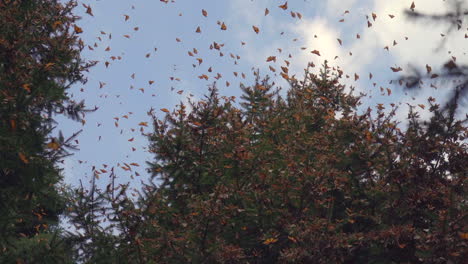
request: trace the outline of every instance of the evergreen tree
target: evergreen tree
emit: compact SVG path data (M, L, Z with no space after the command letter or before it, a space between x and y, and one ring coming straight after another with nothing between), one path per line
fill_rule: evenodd
M107 225L103 221L107 215L109 202L113 198L107 196L107 193L102 193L96 186L94 176L90 190L85 189L82 184L79 188L70 189L66 193L68 202L66 216L77 232L67 232L66 239L67 246L72 250L73 260L79 263L118 263L121 258L118 244L119 238L113 234L114 225ZM114 209L118 204L112 203ZM113 217L117 217L114 213Z
M151 165L153 176L160 184L147 184L136 201L127 198L123 191L119 202L115 199L111 221L121 228L116 243L122 262L153 263L438 263L443 262L462 263L466 241L465 218L466 170L463 165L467 163L466 128L453 114L447 115L430 100L433 117L430 121L420 121L414 108L409 114L409 127L403 131L394 119L395 108L385 114L383 106L378 105L375 114L371 109L361 114L356 111L360 99L345 91L339 83L341 73L334 74L326 64L318 76L306 71L303 82L289 77L291 87L285 99L278 96L267 79L257 79L253 87L243 87L243 109L236 108L232 98L220 97L214 87L204 100L191 103L191 112L182 104L162 120L154 118L155 132L151 137L151 150L157 158Z
M77 103L70 99L67 90L71 85L85 81L82 73L93 64L83 62L79 55L84 45L77 36L83 30L75 24L77 17L71 13L76 4L73 0L66 3L56 0L8 0L0 2L0 253L0 263L63 263L69 260L58 226L59 215L63 212L66 201L58 187L62 178L57 162L67 154L67 149L74 148L71 142L77 134L65 139L61 134L56 138L50 136L55 126L54 119L56 115L64 115L76 120L81 120L85 111L83 102Z

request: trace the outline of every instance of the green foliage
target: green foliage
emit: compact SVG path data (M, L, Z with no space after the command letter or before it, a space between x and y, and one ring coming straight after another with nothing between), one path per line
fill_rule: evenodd
M68 189L67 196L69 202L67 211L65 215L74 229L81 231L78 233L69 231L64 239L68 245L73 251L73 259L80 263L118 263L121 256L117 250L117 238L112 233L112 224L105 227L101 224L103 219L102 215L106 215L106 208L107 202L110 198L101 193L96 188L93 181L92 188L87 192L82 185L76 189Z
M80 55L83 45L77 35L82 30L75 25L76 17L71 13L76 3L44 0L33 1L25 0L7 0L0 2L0 252L0 263L11 263L14 256L16 262L41 263L65 262L64 249L55 248L59 236L54 229L63 210L66 202L56 185L62 179L57 164L58 160L67 155L66 148L74 148L70 143L76 134L66 140L60 133L59 138L52 138L51 133L54 128L54 116L62 114L79 121L86 110L81 103L74 102L67 95L66 91L73 84L84 81L82 72L92 65L81 61Z
M63 230L54 230L56 231L45 232L41 232L33 237L25 237L13 240L11 245L7 252L7 254L3 255L1 259L2 263L22 263L23 260L27 263L74 263L71 255L69 255L70 251L68 247L64 243L63 239L58 236Z

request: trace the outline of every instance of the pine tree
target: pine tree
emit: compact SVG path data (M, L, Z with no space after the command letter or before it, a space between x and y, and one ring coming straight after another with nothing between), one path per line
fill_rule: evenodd
M64 115L76 120L81 120L86 111L83 102L73 102L67 93L70 86L84 81L83 72L93 64L82 61L80 54L83 44L77 35L83 30L75 24L77 17L71 12L76 5L73 1L65 3L54 0L9 0L0 2L0 234L0 263L63 263L69 260L57 224L66 202L59 188L62 177L56 162L68 154L67 149L73 149L72 141L77 134L65 139L61 134L55 139L51 134L55 127L55 115Z

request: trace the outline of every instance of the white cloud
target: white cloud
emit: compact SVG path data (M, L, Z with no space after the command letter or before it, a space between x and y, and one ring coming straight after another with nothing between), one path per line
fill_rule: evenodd
M376 11L381 15L382 19L378 19L375 24L375 33L382 44L391 46L395 39L399 44L391 48L391 52L395 59L402 63L410 62L421 64L440 64L442 60L448 59L448 51L450 50L456 54L462 55L463 49L467 47L463 41L463 35L461 31L446 36L447 40L445 46L437 52L435 50L442 40L441 33L445 35L448 26L441 23L430 23L424 20L418 21L409 21L404 14L404 10L409 7L407 1L377 1ZM423 1L415 1L417 11L424 13L444 13L448 10L450 1L432 0L427 0ZM388 14L395 14L395 19L389 19ZM409 40L403 40L407 36Z
M263 42L248 30L238 32L239 36L248 42L244 55L252 65L268 67L264 58L274 54L278 55L278 61L282 61L287 54L291 54L290 75L295 74L300 77L303 70L311 60L319 69L324 60L328 60L331 66L339 66L351 78L341 80L347 86L356 86L357 92L370 92L375 95L369 102L374 105L378 99L388 103L392 101L402 104L397 116L406 117L408 107L406 103L414 105L426 104L429 96L437 98L442 105L449 89L424 89L414 94L404 95L400 89L388 85L389 79L397 79L401 73L393 73L389 67L403 67L403 73L409 69L409 63L424 71L427 63L435 71L452 56L457 56L457 62L467 63L464 31L456 31L447 36L446 44L439 51L435 51L442 38L440 34L445 32L448 26L438 23L429 24L424 21L409 21L404 13L410 6L413 1L405 0L384 1L380 0L358 1L352 0L346 1L334 0L326 1L325 11L314 17L303 16L302 21L290 20L270 20L269 16L263 17L263 10L267 5L265 1L253 2L240 0L233 2L235 17L249 28L250 25L259 25L266 30L286 31L284 36L276 37L272 34L268 35L269 42ZM416 10L425 13L445 13L450 6L450 1L434 0L415 0ZM378 97L380 85L394 89L393 97L387 98ZM368 80L369 71L374 75L374 80L384 81L374 88ZM297 43L286 40L292 35L298 38ZM360 75L359 82L354 82L354 72ZM310 54L311 50L319 50L321 56ZM277 47L283 47L283 54L277 54ZM366 17L373 24L368 27ZM372 13L377 15L376 19L372 19ZM342 46L338 42L338 38L343 41ZM341 23L337 21L343 18L346 20ZM349 10L349 14L344 14L344 10ZM301 46L308 49L300 50ZM383 48L388 46L388 51Z
M291 26L293 31L301 36L303 40L304 46L308 48L307 50L308 56L302 56L304 64L312 60L315 64L320 65L326 60L332 62L336 56L342 57L343 51L339 46L338 40L340 33L328 23L326 19L320 17L312 20L306 20L300 24ZM309 52L317 49L320 53L320 57Z
M406 71L409 63L424 70L424 65L429 64L435 70L448 60L452 56L457 56L457 62L468 62L465 54L467 45L464 41L464 31L456 31L447 36L446 44L439 51L435 51L442 38L440 34L445 32L448 26L438 23L429 24L425 21L409 21L403 12L410 7L412 1L387 1L375 0L370 4L365 1L328 1L326 17L310 19L299 26L291 25L292 29L296 31L305 41L310 48L320 50L323 58L333 61L332 57L337 55L341 58L335 62L351 76L355 73L367 78L368 71L373 71L374 76L380 76L384 79L398 78L398 74L391 73L390 67L400 66ZM441 88L437 90L431 89L425 89L414 94L415 100L407 96L399 98L404 105L408 102L415 105L426 103L429 96L440 98L440 104L446 96L448 89ZM431 0L415 1L417 11L425 13L445 13L450 6L450 1ZM407 114L407 107L403 106L399 112L401 116ZM343 47L338 46L336 38L343 38ZM302 56L302 64L310 60L310 56ZM355 84L351 79L344 79L345 84ZM368 27L364 14L373 25ZM335 23L341 18L346 18L344 23ZM343 16L341 14L349 8L350 13ZM372 19L372 12L377 15L376 20ZM393 19L389 17L389 14L395 15ZM360 39L356 38L356 34L360 34ZM388 45L389 51L383 49ZM359 84L357 88L363 89ZM318 38L313 37L318 34ZM395 40L397 44L393 45Z
M320 17L310 20L305 20L302 24L291 26L294 31L304 40L304 44L308 49L307 55L300 56L299 63L300 67L304 67L311 61L315 64L320 67L326 59L329 63L329 66L339 66L347 74L351 76L349 79L343 79L343 83L348 87L357 85L354 81L354 73L362 74L362 70L370 64L374 58L375 53L370 51L377 49L378 43L371 37L367 37L361 41L353 41L348 44L350 38L348 34L356 35L353 33L344 33L325 17ZM320 57L309 52L317 49L320 53ZM342 40L343 46L339 44L338 39ZM352 55L348 54L352 51Z

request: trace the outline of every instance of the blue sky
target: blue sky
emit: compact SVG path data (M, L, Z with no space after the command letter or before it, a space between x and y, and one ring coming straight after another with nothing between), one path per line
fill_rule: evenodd
M143 133L151 133L151 121L147 113L153 107L161 118L165 115L161 108L172 109L175 105L191 96L195 100L202 97L215 80L222 96L240 96L239 83L251 84L253 79L252 70L258 68L262 74L269 74L285 91L288 85L278 74L288 60L290 74L300 76L309 61L319 66L326 58L334 66L339 66L351 77L342 79L348 87L355 86L357 92L365 92L371 96L364 101L367 106L374 106L378 103L402 103L397 116L404 119L407 112L407 102L413 105L425 103L429 96L436 97L442 104L446 89L425 89L416 94L405 95L401 88L388 83L400 76L389 67L400 67L407 71L409 61L422 68L428 63L435 70L452 56L457 56L457 62L467 62L465 31L458 31L448 37L447 45L438 51L434 50L445 32L444 26L411 23L404 18L403 10L410 7L412 0L299 0L289 1L287 10L278 7L287 1L274 0L178 0L167 3L157 0L85 0L80 2L75 13L83 18L78 22L84 31L81 36L87 46L82 54L84 58L100 62L87 73L88 83L73 87L69 92L75 100L84 99L90 108L98 106L100 110L86 115L86 124L60 119L58 128L67 136L80 129L84 132L78 137L80 150L64 160L64 175L66 183L77 184L81 178L86 183L93 176L92 167L108 171L97 176L104 187L108 182L110 170L113 166L119 182L131 181L137 185L148 178L146 161L153 159L146 149L148 143ZM448 6L445 0L420 0L414 2L418 11L443 12ZM130 165L131 171L121 169L124 164L136 163L140 166ZM392 94L380 93L380 87L392 89ZM82 4L92 7L93 17L85 13L87 9ZM223 46L218 50L209 48L215 42ZM276 62L265 62L268 56L276 56ZM140 122L148 122L148 127L140 126ZM313 54L313 50L320 50L320 56ZM198 78L204 74L208 76L208 80ZM259 34L255 33L252 26L259 28ZM218 81L214 78L218 73L222 76ZM269 66L276 68L276 74L270 70ZM227 30L220 30L223 22ZM207 16L203 16L202 10L206 10ZM374 77L369 81L369 72ZM202 33L196 32L198 26Z

